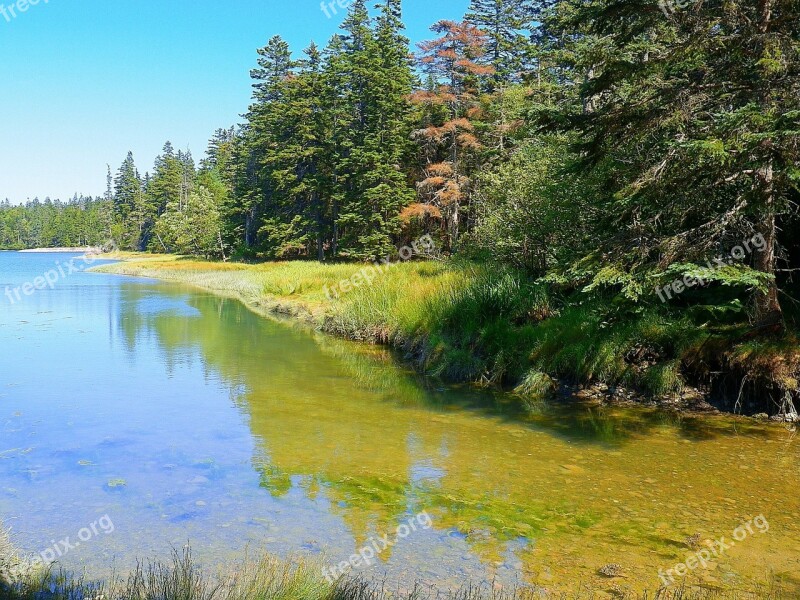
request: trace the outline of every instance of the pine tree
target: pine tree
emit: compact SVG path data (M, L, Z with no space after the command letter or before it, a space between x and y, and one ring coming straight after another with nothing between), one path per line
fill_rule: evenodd
M402 34L403 26L400 17L400 3L394 0L386 0L374 28L363 0L357 0L352 6L343 25L345 34L335 41L337 51L329 62L329 80L340 103L336 117L336 203L337 248L340 255L363 259L374 259L391 253L395 248L393 239L400 231L399 212L414 198L401 164L408 153L409 113L408 96L411 90L412 76L408 55L408 43Z
M268 253L277 256L315 256L323 261L325 257L325 244L328 237L329 222L324 194L327 168L325 162L328 132L327 119L323 104L325 92L322 74L321 53L313 43L305 52L306 58L296 64L302 70L278 84L281 93L275 95L270 107L271 123L269 130L272 142L265 151L263 165L273 194L259 234L266 240Z
M152 176L145 187L148 201L148 212L154 220L164 213L169 203L180 201L183 195L183 167L173 148L172 144L168 141L164 145L161 156L156 157Z
M114 182L115 186L114 198L116 214L123 219L127 218L133 210L136 203L136 198L141 192L142 183L136 168L132 152L129 152L125 160L119 169Z
M755 252L749 264L701 274L711 281L756 288L755 315L763 323L779 323L782 314L776 277L781 238L780 223L791 212L800 154L800 46L796 37L800 6L791 0L732 1L722 4L709 3L665 16L652 1L629 0L609 6L600 1L565 0L548 24L553 39L567 40L583 103L574 110L555 115L558 123L570 123L581 135L585 168L606 174L608 195L600 210L605 217L598 225L599 244L604 255L618 257L613 267L600 268L594 282L620 281L629 295L641 295L647 282L660 275L674 279L676 270L695 270L687 262L703 263L756 235L764 236L766 251ZM570 37L563 32L582 32Z
M483 31L486 36L486 54L481 59L482 63L490 65L494 70L491 87L496 88L504 84L520 81L525 73L530 67L528 63L532 49L529 34L524 33L532 28L534 13L531 0L471 0L469 11L465 17L466 21Z
M114 199L114 180L112 174L110 165L107 165L107 175L106 179L107 183L106 191L104 196L104 200L111 203Z
M413 135L421 143L424 160L423 178L418 185L420 198L427 207L414 206L409 210L442 217L448 232L450 250L454 250L457 246L463 215L461 206L469 201L471 181L470 176L477 166L477 154L482 147L477 135L473 118L480 109L480 90L488 77L494 74L493 67L480 64L480 59L485 55L486 37L482 31L467 22L440 21L431 28L441 37L420 44L421 54L419 61L423 69L429 75L427 88L414 93L414 101L423 108L421 127Z
M235 173L234 190L238 201L231 214L231 229L241 232L244 248L256 250L259 242L257 234L273 196L271 182L264 167L265 154L273 145L271 126L276 117L274 103L280 100L284 82L296 68L296 63L292 58L288 44L280 36L272 37L267 46L258 50L258 68L251 70L251 77L254 81L253 101L246 116L247 122L242 129L240 140L234 150Z

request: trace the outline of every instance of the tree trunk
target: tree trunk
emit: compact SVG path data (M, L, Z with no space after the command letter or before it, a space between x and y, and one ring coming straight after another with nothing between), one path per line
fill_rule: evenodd
M760 221L757 227L759 234L763 236L765 243L763 251L756 253L755 267L761 272L770 275L774 278L776 274L776 250L778 242L775 209L775 197L773 164L771 160L767 165L760 170L759 174L763 189L765 214ZM764 326L773 325L781 329L783 328L783 317L779 297L777 281L773 278L765 292L758 292L756 296L756 317L758 324Z
M455 253L457 249L459 233L459 222L460 218L459 201L453 202L452 220L450 234L451 239L450 242L450 246L451 253Z
M334 199L333 204L333 230L332 251L332 255L334 259L338 258L339 230L339 222L338 201Z
M769 33L770 29L772 14L773 0L759 0L759 10L760 16L759 31L763 34Z
M254 236L252 235L255 218L255 208L250 208L245 215L245 244L247 248L252 248L254 244Z
M323 233L323 217L320 202L319 194L315 194L313 201L316 208L316 234L317 258L319 262L324 262L325 260L324 238Z
M223 260L225 263L228 260L225 253L225 249L221 233L221 230L218 229L217 234L218 232L218 241Z
M775 188L773 159L769 158L766 163L758 172L758 177L762 192L762 201L764 213L757 227L759 233L763 236L766 243L763 251L757 253L755 263L758 270L773 277L766 292L759 292L756 297L756 318L759 325L765 327L771 327L781 331L784 327L782 310L779 299L779 291L777 282L774 278L776 274L776 250L778 246L775 207L775 200L776 192ZM771 25L773 0L759 0L758 5L760 20L758 27L759 31L762 35L769 35ZM767 86L762 89L763 96L762 105L766 105Z

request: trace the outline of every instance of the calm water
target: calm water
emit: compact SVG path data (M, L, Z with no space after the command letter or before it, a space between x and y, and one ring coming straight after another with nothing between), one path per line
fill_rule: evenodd
M401 539L363 574L406 584L418 579L443 586L458 586L467 580L530 583L556 588L597 581L604 587L658 587L659 573L691 555L686 538L731 540L734 528L761 514L770 522L767 534L757 530L690 576L706 584L745 588L776 575L797 586L800 563L800 445L792 430L721 419L674 418L656 412L601 409L578 405L542 408L529 415L515 414L507 398L426 384L378 350L342 342L256 316L237 302L158 282L78 272L18 302L0 295L0 513L25 552L40 552L68 536L74 545L81 530L108 514L114 532L101 528L62 557L62 565L102 578L113 567L125 572L140 557L162 557L190 542L201 561L212 569L262 549L281 555L308 555L324 563L341 561L374 539L394 539L397 526L426 510L434 525ZM0 294L70 260L65 255L0 253ZM623 566L625 577L609 583L596 573L609 562Z

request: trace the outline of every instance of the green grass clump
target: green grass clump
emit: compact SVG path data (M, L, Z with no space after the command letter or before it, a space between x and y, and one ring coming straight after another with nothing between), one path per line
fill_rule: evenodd
M295 564L267 556L260 561L243 563L232 573L209 577L199 568L188 550L181 554L175 553L171 563L154 562L146 565L140 564L126 580L114 579L108 582L90 583L65 573L46 572L13 582L0 581L0 595L7 600L92 600L100 598L112 600L333 600L337 598L337 584L326 581L314 567L302 562Z
M657 395L680 391L684 383L680 371L682 357L705 338L708 334L685 318L672 318L659 312L657 308L643 307L632 312L610 307L601 298L585 302L566 306L559 315L544 322L535 331L531 359L537 369L545 372L582 381L602 381L612 384L634 385L651 394Z
M550 376L537 370L533 369L526 374L514 390L515 394L519 395L523 400L523 402L529 410L538 410L542 404L554 396L558 389L557 382Z

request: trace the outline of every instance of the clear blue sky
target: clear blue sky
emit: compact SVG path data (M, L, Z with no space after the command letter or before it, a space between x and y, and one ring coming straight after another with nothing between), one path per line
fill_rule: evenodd
M0 0L0 37L0 196L18 203L34 196L68 199L74 192L100 196L105 188L106 162L115 170L131 149L141 172L148 170L167 138L178 148L191 150L197 160L203 156L208 139L215 129L238 123L250 100L249 70L255 65L256 49L277 33L285 37L297 53L312 40L323 46L338 29L344 12L328 19L317 0L44 0L13 17L10 9L18 0ZM461 19L470 0L404 0L408 36L415 42L430 37L428 27L438 19Z

